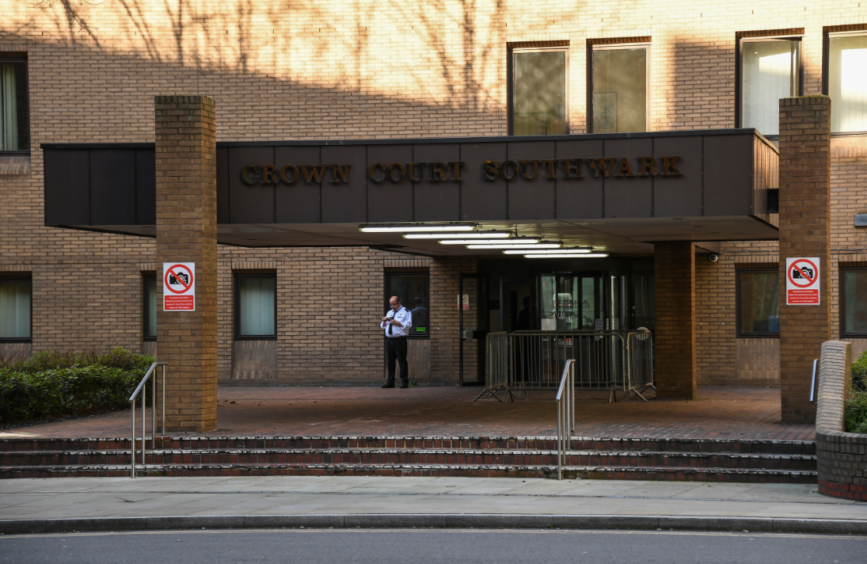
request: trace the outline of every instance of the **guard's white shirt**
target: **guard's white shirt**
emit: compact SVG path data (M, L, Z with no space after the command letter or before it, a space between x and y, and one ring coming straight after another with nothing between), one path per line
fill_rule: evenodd
M381 322L381 326L384 330L386 338L404 337L408 335L409 331L412 326L412 316L409 310L402 306L396 313L392 308L387 314L387 318L394 318L403 325L402 327L385 322ZM392 330L391 335L388 334L389 332L388 328L391 324Z

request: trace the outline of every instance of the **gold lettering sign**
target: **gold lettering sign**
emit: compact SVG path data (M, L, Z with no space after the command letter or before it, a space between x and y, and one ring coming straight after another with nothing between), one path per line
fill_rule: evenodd
M481 177L488 182L503 180L512 181L520 178L529 182L537 179L552 180L583 180L585 171L594 178L623 178L662 176L683 176L678 166L682 156L665 156L661 157L643 156L638 158L618 157L580 157L549 159L511 159L503 161L484 161L481 165ZM332 184L350 184L350 165L333 163L323 164L300 164L288 163L279 167L273 164L247 165L241 168L241 178L245 185L273 185L280 184L293 185L301 178L307 184L318 184L326 179ZM412 183L428 182L432 183L461 182L466 163L462 161L438 162L374 162L368 166L367 179L377 185L387 181L398 183L407 180Z

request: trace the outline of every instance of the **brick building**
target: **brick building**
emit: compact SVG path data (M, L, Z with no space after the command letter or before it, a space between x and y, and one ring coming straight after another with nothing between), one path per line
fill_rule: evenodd
M394 223L442 223L430 194L413 188L410 216L390 217L386 202L404 196L383 191L381 200L367 200L363 220L332 221L356 231L330 231L320 209L319 228L295 231L285 226L305 221L218 220L216 256L216 373L219 384L374 384L383 378L383 352L377 320L384 310L386 293L406 292L405 304L419 296L429 313L428 327L410 343L413 377L421 384L455 384L480 378L478 350L462 344L458 294L468 294L476 319L463 325L495 331L519 329L522 299L529 298L529 329L561 329L550 287L592 285L595 302L573 327L622 329L646 326L656 331L657 346L678 357L660 357L656 375L675 374L662 388L691 397L696 385L780 385L781 226L774 199L781 184L774 159L788 125L780 120L779 98L827 94L831 99L828 159L830 232L823 290L829 292L828 335L853 341L856 354L867 347L867 236L854 217L867 211L867 7L857 2L794 3L624 2L600 9L575 3L345 2L202 1L0 2L0 92L3 122L0 169L0 353L8 357L43 350L121 347L156 352L157 296L162 287L155 231L115 228L103 218L125 206L111 173L115 155L94 156L95 144L127 144L127 151L146 151L155 141L155 96L204 95L214 99L217 161L251 142L279 147L318 147L325 164L326 141L396 140L384 162L471 160L434 157L397 158L402 140L555 136L611 146L642 131L652 151L664 151L666 139L688 140L701 158L713 154L717 137L697 133L756 129L754 178L753 223L717 224L695 220L671 242L665 236L686 203L662 198L663 178L648 179L646 199L608 192L598 216L617 217L617 198L667 222L617 231L612 225L552 227L568 200L513 181L503 200L533 216L520 223L459 208L449 221L512 231L609 254L608 258L568 258L537 261L480 249L444 252L386 237L362 238L358 226ZM81 152L77 161L88 178L90 203L80 224L51 223L50 214L73 212L77 202L46 202L47 185L74 177L74 167L48 168L45 154L59 144ZM303 192L274 189L275 210L302 210ZM709 190L701 193L701 218L728 204ZM232 199L231 213L256 215L256 197ZM688 284L660 278L663 263L685 274ZM710 183L720 171L708 162L695 174ZM144 152L130 160L144 176L150 162ZM685 295L688 311L668 319ZM322 316L328 317L330 339L321 339ZM526 146L526 159L550 159ZM589 183L597 169L582 163ZM268 170L253 168L260 185ZM160 224L137 216L132 224Z

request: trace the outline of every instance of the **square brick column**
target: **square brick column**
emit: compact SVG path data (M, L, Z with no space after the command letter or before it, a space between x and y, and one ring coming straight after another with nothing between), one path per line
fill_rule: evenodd
M695 273L695 244L690 242L656 242L654 247L655 293L655 380L658 398L673 399L695 399L696 389Z
M815 422L815 406L809 403L813 359L819 359L822 343L831 339L830 187L830 121L831 99L823 96L780 99L779 189L780 235L779 244L780 276L780 366L782 421L810 423ZM785 306L786 259L790 257L818 257L821 261L820 306Z
M202 96L156 96L155 101L157 269L158 297L163 295L163 262L195 262L195 312L164 312L161 302L157 313L158 360L168 362L166 389L166 422L169 431L198 432L215 430L217 425L217 354L216 117L214 99Z

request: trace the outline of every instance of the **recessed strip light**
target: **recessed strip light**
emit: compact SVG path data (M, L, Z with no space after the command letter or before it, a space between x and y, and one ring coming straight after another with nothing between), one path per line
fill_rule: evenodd
M521 244L506 245L504 244L471 244L467 245L467 248L472 250L485 249L504 250L502 249L524 249L516 251L516 253L521 254L532 252L531 250L540 249L556 249L561 245L558 243L551 243L529 244L523 243Z
M426 233L435 232L462 232L473 231L476 225L420 225L418 226L365 226L359 227L360 231L365 232L385 233L418 232Z
M572 254L524 254L524 258L537 258L535 259L544 258L605 258L609 256L608 253L588 253L582 254L574 253Z
M521 244L525 245L529 244L534 245L539 242L539 239L523 238L522 239L514 238L507 241L500 239L481 239L477 240L469 239L454 239L440 240L439 243L446 245L455 245L459 244L464 245L489 244L498 244L503 245L503 248Z
M518 250L505 250L503 254L584 254L591 253L592 249L570 248L560 248L559 246L554 248L556 250L549 250L541 245L537 245L528 253ZM534 250L538 248L541 250Z
M448 239L452 238L479 239L501 239L511 237L512 232L473 232L471 233L412 233L404 234L403 237L407 239Z

